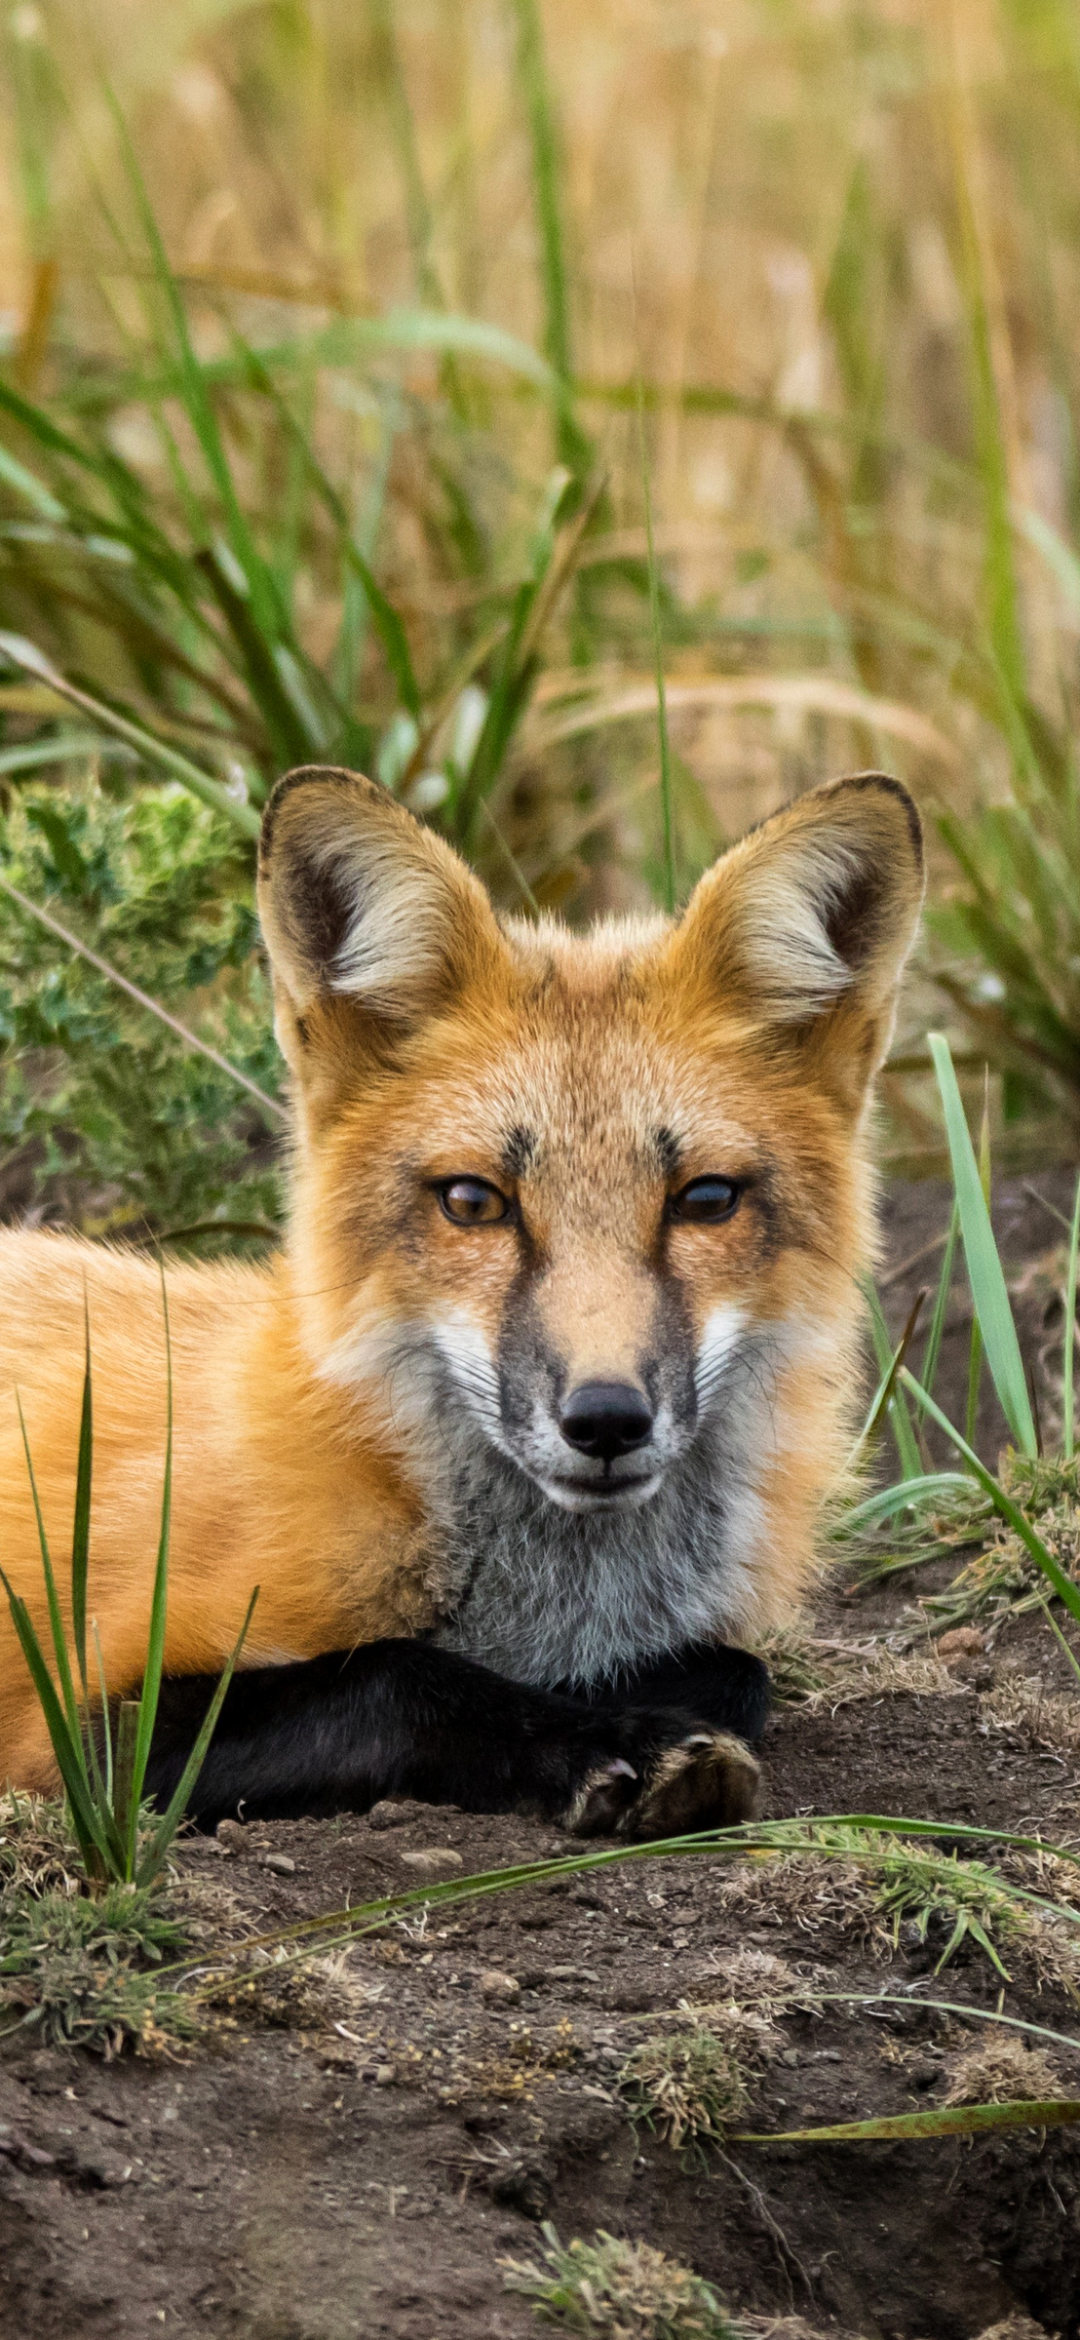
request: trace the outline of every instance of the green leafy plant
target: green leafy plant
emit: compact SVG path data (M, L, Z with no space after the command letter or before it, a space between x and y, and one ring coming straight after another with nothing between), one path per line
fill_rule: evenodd
M162 1815L144 1806L143 1791L162 1680L166 1629L173 1445L171 1352L163 1275L167 1372L167 1424L160 1534L153 1583L143 1684L139 1698L121 1700L114 1729L100 1647L93 1631L96 1680L92 1694L88 1662L88 1586L92 1488L93 1404L89 1317L86 1328L86 1348L72 1543L70 1610L76 1669L73 1673L61 1600L45 1530L21 1404L19 1414L40 1544L49 1627L50 1664L27 1603L0 1568L15 1630L37 1693L89 1881L95 1886L121 1884L147 1888L161 1871L210 1741L254 1609L258 1587L253 1591L241 1631L215 1691L177 1788ZM100 1748L94 1722L95 1692L100 1701Z

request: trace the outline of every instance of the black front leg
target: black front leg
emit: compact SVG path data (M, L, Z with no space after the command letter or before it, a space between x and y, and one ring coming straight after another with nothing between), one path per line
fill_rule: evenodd
M764 1660L735 1645L712 1643L688 1645L675 1653L628 1670L613 1685L588 1692L590 1703L605 1707L633 1705L673 1708L756 1745L763 1735L771 1707L770 1677Z
M399 1795L481 1811L530 1810L586 1834L615 1830L644 1836L679 1827L717 1825L749 1815L755 1800L757 1767L740 1740L687 1707L616 1696L594 1702L513 1683L464 1658L415 1641L396 1639L300 1663L237 1673L230 1685L215 1734L191 1798L191 1812L205 1828L228 1814L270 1818L365 1810L381 1797ZM178 1783L214 1688L211 1676L167 1679L162 1691L146 1786L162 1807Z

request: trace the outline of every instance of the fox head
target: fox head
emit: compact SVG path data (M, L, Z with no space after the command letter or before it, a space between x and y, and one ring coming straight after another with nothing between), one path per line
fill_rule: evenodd
M454 852L376 785L340 770L302 769L281 781L264 815L259 905L274 978L277 1033L294 1078L298 1128L292 1267L307 1347L325 1380L355 1396L358 1420L397 1441L436 1509L466 1508L481 1542L479 1481L498 1487L503 1511L550 1535L561 1517L577 1551L644 1536L711 1542L728 1555L723 1625L769 1613L777 1584L805 1564L808 1515L838 1459L855 1365L858 1273L872 1247L864 1128L872 1079L889 1045L898 984L918 919L923 880L919 817L899 782L867 773L816 789L748 835L702 877L681 917L612 920L582 937L555 921L504 919Z

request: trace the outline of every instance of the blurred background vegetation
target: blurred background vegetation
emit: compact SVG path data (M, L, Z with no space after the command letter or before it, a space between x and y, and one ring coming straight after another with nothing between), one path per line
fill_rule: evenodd
M556 905L571 919L684 891L727 838L821 777L870 764L900 772L915 789L933 836L932 915L885 1089L886 1143L894 1167L930 1168L940 1144L924 1032L944 1019L973 1088L988 1061L998 1160L1076 1156L1080 1114L1080 796L1074 738L1080 683L1080 21L1073 0L529 0L21 0L3 19L0 363L0 1212L219 1246L268 1241L280 1212L278 1076L252 908L252 839L265 789L288 763L327 759L370 770L462 847L506 906ZM655 636L667 675L671 822L659 782ZM123 976L215 1056L117 986Z

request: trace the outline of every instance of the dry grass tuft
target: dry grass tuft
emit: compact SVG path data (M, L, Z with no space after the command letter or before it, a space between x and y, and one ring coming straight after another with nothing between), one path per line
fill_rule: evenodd
M980 1717L994 1728L1015 1733L1034 1745L1069 1755L1080 1755L1080 1699L1075 1692L1050 1691L1042 1678L1007 1674L980 1700Z
M642 2123L677 2150L686 2149L699 2157L707 2146L721 2144L730 2125L744 2114L750 2099L750 2078L734 2040L720 2038L712 2029L696 2028L642 2041L629 2055L619 2076L619 2087L634 2121ZM738 2007L731 2010L745 2041L748 2024Z
M24 1893L39 1897L47 1893L72 1894L79 1892L83 1864L62 1801L12 1792L0 1795L0 1894Z
M946 2067L949 2084L943 2101L955 2105L1022 2100L1049 2100L1060 2093L1059 2078L1047 2053L1041 2048L1027 2046L1017 2038L1004 2034L984 2039L950 2059Z
M736 2340L738 2329L708 2284L689 2269L649 2244L619 2239L601 2230L592 2244L577 2239L564 2248L553 2226L542 2226L544 2264L540 2267L520 2262L505 2262L507 2286L531 2299L543 2320L592 2339L601 2334L608 2340Z
M826 1981L826 1969L815 1966L799 1968L772 1952L752 1947L747 1947L716 1955L710 1974L700 1977L687 1994L697 2006L716 2004L709 1995L716 1984L721 1987L724 2003L736 2008L743 2017L757 2017L769 2028L779 2016L796 2011L809 2014L817 2012L815 1989Z

